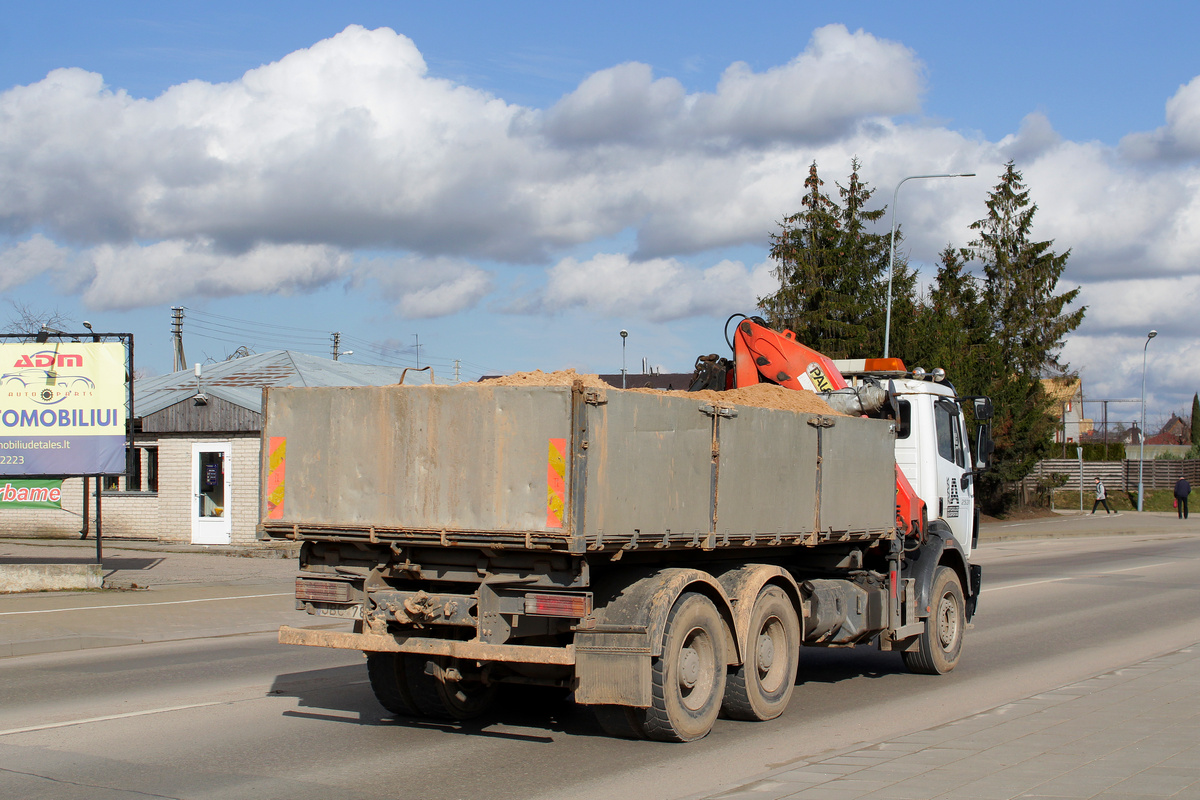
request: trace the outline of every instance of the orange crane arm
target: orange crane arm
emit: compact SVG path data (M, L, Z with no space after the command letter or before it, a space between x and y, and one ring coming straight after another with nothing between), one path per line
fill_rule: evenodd
M766 380L792 389L804 389L816 392L831 391L848 387L846 381L828 357L796 341L794 332L787 330L779 333L748 317L739 323L734 335L735 387L749 386Z
M833 391L849 387L842 374L828 357L796 341L795 335L791 330L774 331L757 319L746 318L739 323L734 335L734 368L732 388L748 386L762 382L770 382L792 389L802 389L817 392ZM923 538L927 516L925 506L897 464L896 469L896 526L903 534Z

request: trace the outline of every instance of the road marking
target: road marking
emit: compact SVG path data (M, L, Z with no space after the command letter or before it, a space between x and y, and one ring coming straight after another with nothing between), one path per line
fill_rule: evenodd
M124 608L134 608L183 604L189 604L228 600L237 600L287 596L294 596L293 593L270 593L253 595L207 598L187 600L107 605L19 611L0 612L0 616L52 613L68 611L98 610Z
M1081 578L1115 574L1130 571L1146 569L1162 566L1177 564L1179 562L1171 561L1105 571L1099 572L1090 572L1022 583L988 587L983 589L982 592L1000 591L1015 588L1020 588Z
M227 701L215 701L211 702L169 707L82 719L4 730L0 730L0 736L39 731L67 727L92 723L117 720L177 711L207 707L226 704Z

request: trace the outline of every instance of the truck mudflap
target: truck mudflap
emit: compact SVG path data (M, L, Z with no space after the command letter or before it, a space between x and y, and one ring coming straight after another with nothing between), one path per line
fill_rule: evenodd
M277 637L281 644L303 645L374 652L398 652L442 656L474 661L520 663L572 666L576 661L574 644L559 647L501 644L492 644L476 641L451 640L399 634L378 634L306 629L282 626Z

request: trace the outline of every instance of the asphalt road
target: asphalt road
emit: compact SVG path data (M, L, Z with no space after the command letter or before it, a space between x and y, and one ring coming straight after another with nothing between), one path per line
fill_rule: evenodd
M392 719L372 698L361 656L355 653L279 646L269 634L202 639L3 659L0 668L0 796L27 798L353 798L676 798L708 795L805 756L927 728L1200 641L1200 534L1006 541L985 544L976 555L985 570L985 592L959 668L944 677L905 674L898 655L867 649L806 652L795 697L784 717L769 723L719 722L710 737L688 746L618 740L603 737L585 711L546 691L517 691L489 718L469 725L441 725Z

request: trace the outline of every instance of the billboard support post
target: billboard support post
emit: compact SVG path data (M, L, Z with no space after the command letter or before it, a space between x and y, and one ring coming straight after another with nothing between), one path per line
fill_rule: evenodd
M96 479L96 524L95 528L96 560L96 564L102 564L102 500L103 482L101 477L97 474Z
M90 499L90 481L89 477L85 475L82 479L83 483L82 502L82 524L80 532L80 539L87 539L89 531Z

